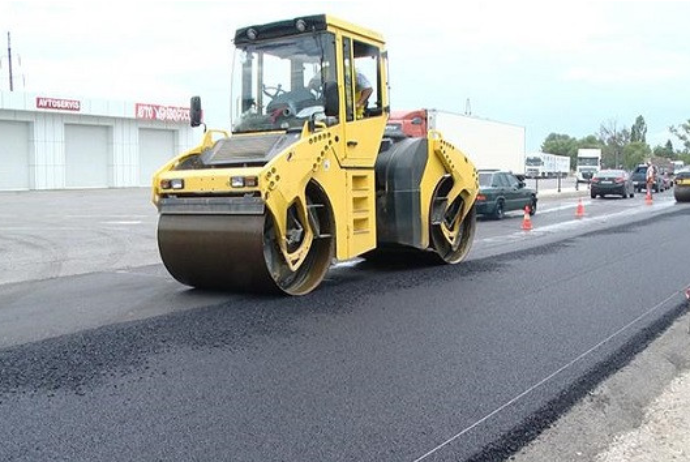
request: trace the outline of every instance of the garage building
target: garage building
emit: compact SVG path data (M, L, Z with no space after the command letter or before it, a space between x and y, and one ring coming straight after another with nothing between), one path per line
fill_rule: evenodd
M171 105L88 99L55 97L21 92L0 92L0 190L37 190L74 188L149 187L153 173L171 158L197 144L201 137L189 125L189 108Z

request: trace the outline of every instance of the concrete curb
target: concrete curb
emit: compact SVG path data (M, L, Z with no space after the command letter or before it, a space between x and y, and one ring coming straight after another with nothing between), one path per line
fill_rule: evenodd
M586 185L577 190L573 188L562 188L560 192L556 189L549 189L539 190L537 193L537 198L565 198L578 197L589 196L589 190Z

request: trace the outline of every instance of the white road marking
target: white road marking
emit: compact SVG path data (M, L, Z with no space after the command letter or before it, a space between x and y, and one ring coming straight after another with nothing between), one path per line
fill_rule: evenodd
M133 225L140 224L143 222L139 221L108 221L104 222L100 222L100 224L115 225Z
M573 209L578 206L577 202L572 204L568 204L556 206L549 208L545 209L538 206L537 209L537 213L540 214L550 213L569 209ZM591 201L584 201L581 203L585 206L591 205Z

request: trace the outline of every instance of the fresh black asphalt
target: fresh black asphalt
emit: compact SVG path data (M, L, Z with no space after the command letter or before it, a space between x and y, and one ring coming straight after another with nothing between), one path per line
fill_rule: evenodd
M349 271L335 272L317 292L302 298L234 296L228 302L142 320L108 326L0 350L0 461L58 460L73 461L149 460L326 461L503 460L564 412L594 384L616 370L681 313L682 296L672 296L689 283L687 229L690 209L682 208L668 214L555 243L449 267L410 262L363 263Z

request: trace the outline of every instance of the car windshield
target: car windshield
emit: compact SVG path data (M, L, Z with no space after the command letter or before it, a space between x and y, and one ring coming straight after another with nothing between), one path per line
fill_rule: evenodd
M601 171L597 176L597 177L602 178L615 178L624 177L625 175L624 171L618 170L604 170L606 171Z
M310 117L323 113L323 105L321 93L323 79L335 80L335 39L333 34L325 32L317 34L308 34L237 46L233 72L231 117L233 124L232 133L241 133L274 130L283 130L296 127L301 128Z
M479 173L479 183L480 187L490 187L492 184L493 173Z

